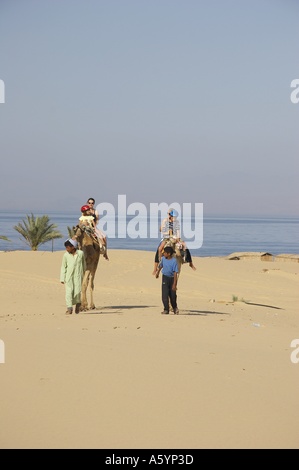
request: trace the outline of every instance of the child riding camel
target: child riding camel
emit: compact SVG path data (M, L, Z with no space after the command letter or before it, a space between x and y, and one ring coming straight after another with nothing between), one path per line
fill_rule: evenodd
M158 268L159 262L161 259L166 242L170 238L176 239L176 245L177 249L185 253L184 262L187 262L192 269L196 270L192 260L191 254L185 242L180 239L180 225L178 219L177 221L178 212L171 207L168 211L168 217L163 220L160 227L160 231L162 234L162 239L157 249L154 262L154 269L152 273L154 276L156 273Z
M104 249L104 253L103 255L106 260L109 260L107 252L107 248L106 237L104 233L96 227L94 218L91 214L91 209L89 205L85 205L81 207L81 211L82 215L79 219L79 225L81 224L89 229L92 235L96 238L99 243L100 247Z
M180 241L180 225L178 219L177 221L178 212L173 209L169 211L169 217L165 218L162 222L160 229L160 230L162 234L162 240L159 246L159 259L163 258L162 257L163 250L165 246L167 240L171 238L178 242Z

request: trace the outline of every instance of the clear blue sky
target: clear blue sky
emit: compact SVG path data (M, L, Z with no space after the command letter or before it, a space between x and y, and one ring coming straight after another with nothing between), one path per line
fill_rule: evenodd
M291 81L299 77L298 56L299 30L298 26L299 0L4 0L0 0L0 78L5 84L5 103L0 104L0 150L1 160L0 209L32 211L78 211L88 197L94 197L96 201L116 204L118 195L125 194L128 202L203 203L205 215L299 215L298 150L299 105L291 102Z

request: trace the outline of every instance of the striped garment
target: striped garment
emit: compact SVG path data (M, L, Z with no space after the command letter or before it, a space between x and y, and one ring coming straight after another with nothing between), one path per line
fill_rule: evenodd
M162 221L161 228L162 237L163 239L168 238L172 236L179 239L180 237L180 225L178 220L171 221L167 218Z

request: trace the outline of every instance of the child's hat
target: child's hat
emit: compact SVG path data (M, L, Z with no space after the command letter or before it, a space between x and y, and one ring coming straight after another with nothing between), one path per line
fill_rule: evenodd
M81 212L84 212L90 209L89 205L83 205L81 208Z
M170 216L177 217L178 216L178 212L174 209L172 209L169 213Z

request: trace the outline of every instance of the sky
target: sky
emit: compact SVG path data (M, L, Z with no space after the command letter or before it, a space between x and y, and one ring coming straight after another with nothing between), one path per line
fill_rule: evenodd
M0 0L0 111L0 209L33 212L76 212L91 196L99 203L111 203L117 208L118 195L125 195L127 204L138 202L148 207L150 203L202 203L205 216L299 216L298 149L299 99L291 100L292 91L299 98L291 83L299 78L298 46L299 42L299 0Z

